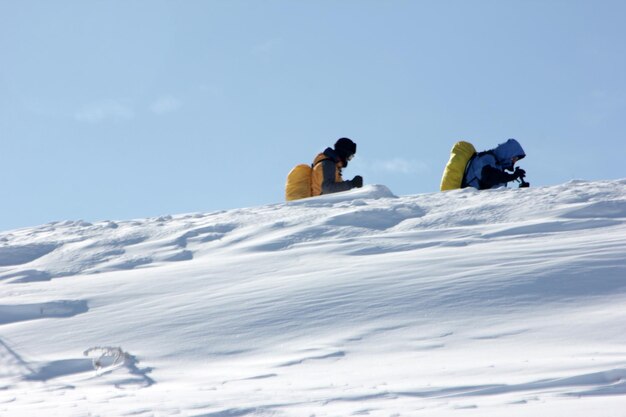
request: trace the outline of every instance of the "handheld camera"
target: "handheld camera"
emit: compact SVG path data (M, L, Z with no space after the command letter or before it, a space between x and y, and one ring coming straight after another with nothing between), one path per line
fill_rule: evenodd
M527 188L530 186L529 182L525 181L525 175L521 175L518 179L515 180L519 183L519 188Z

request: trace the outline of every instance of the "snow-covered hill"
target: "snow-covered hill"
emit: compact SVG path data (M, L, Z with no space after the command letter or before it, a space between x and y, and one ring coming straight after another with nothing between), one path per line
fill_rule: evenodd
M478 191L468 189L442 193L397 197L384 186L367 186L358 190L290 203L204 214L192 214L130 221L64 222L0 233L0 415L10 417L39 416L186 416L219 417L250 416L585 416L626 416L626 180L595 182L576 181L553 187Z

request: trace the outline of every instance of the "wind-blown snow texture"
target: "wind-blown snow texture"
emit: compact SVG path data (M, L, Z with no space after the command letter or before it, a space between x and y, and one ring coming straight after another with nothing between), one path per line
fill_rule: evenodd
M596 182L577 181L554 187L479 191L468 189L434 194L396 197L385 186L370 186L344 193L263 207L120 222L64 222L0 233L0 416L44 416L298 416L626 416L626 180Z

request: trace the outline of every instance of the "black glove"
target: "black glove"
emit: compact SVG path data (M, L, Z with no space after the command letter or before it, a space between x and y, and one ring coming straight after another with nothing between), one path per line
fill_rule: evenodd
M360 175L356 175L351 181L353 187L360 188L363 186L363 179Z
M516 167L514 172L513 174L515 179L526 176L525 175L525 170L521 169L520 167Z

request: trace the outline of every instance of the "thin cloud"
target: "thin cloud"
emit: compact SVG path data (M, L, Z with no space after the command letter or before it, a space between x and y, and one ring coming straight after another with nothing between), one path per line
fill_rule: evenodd
M132 107L124 101L118 100L105 100L92 103L77 111L74 116L75 119L81 122L90 123L99 123L107 121L125 121L133 119L135 117L135 113Z
M158 115L174 112L182 107L182 102L174 97L168 96L166 97L161 97L154 102L150 106L150 110L154 113Z
M414 160L410 160L402 158L393 158L391 159L373 161L371 168L374 171L391 173L402 174L407 174L420 173L428 171L428 166L421 162Z
M260 43L253 47L252 53L256 56L264 59L268 59L283 47L283 40L279 38L274 39L270 39L264 42Z

